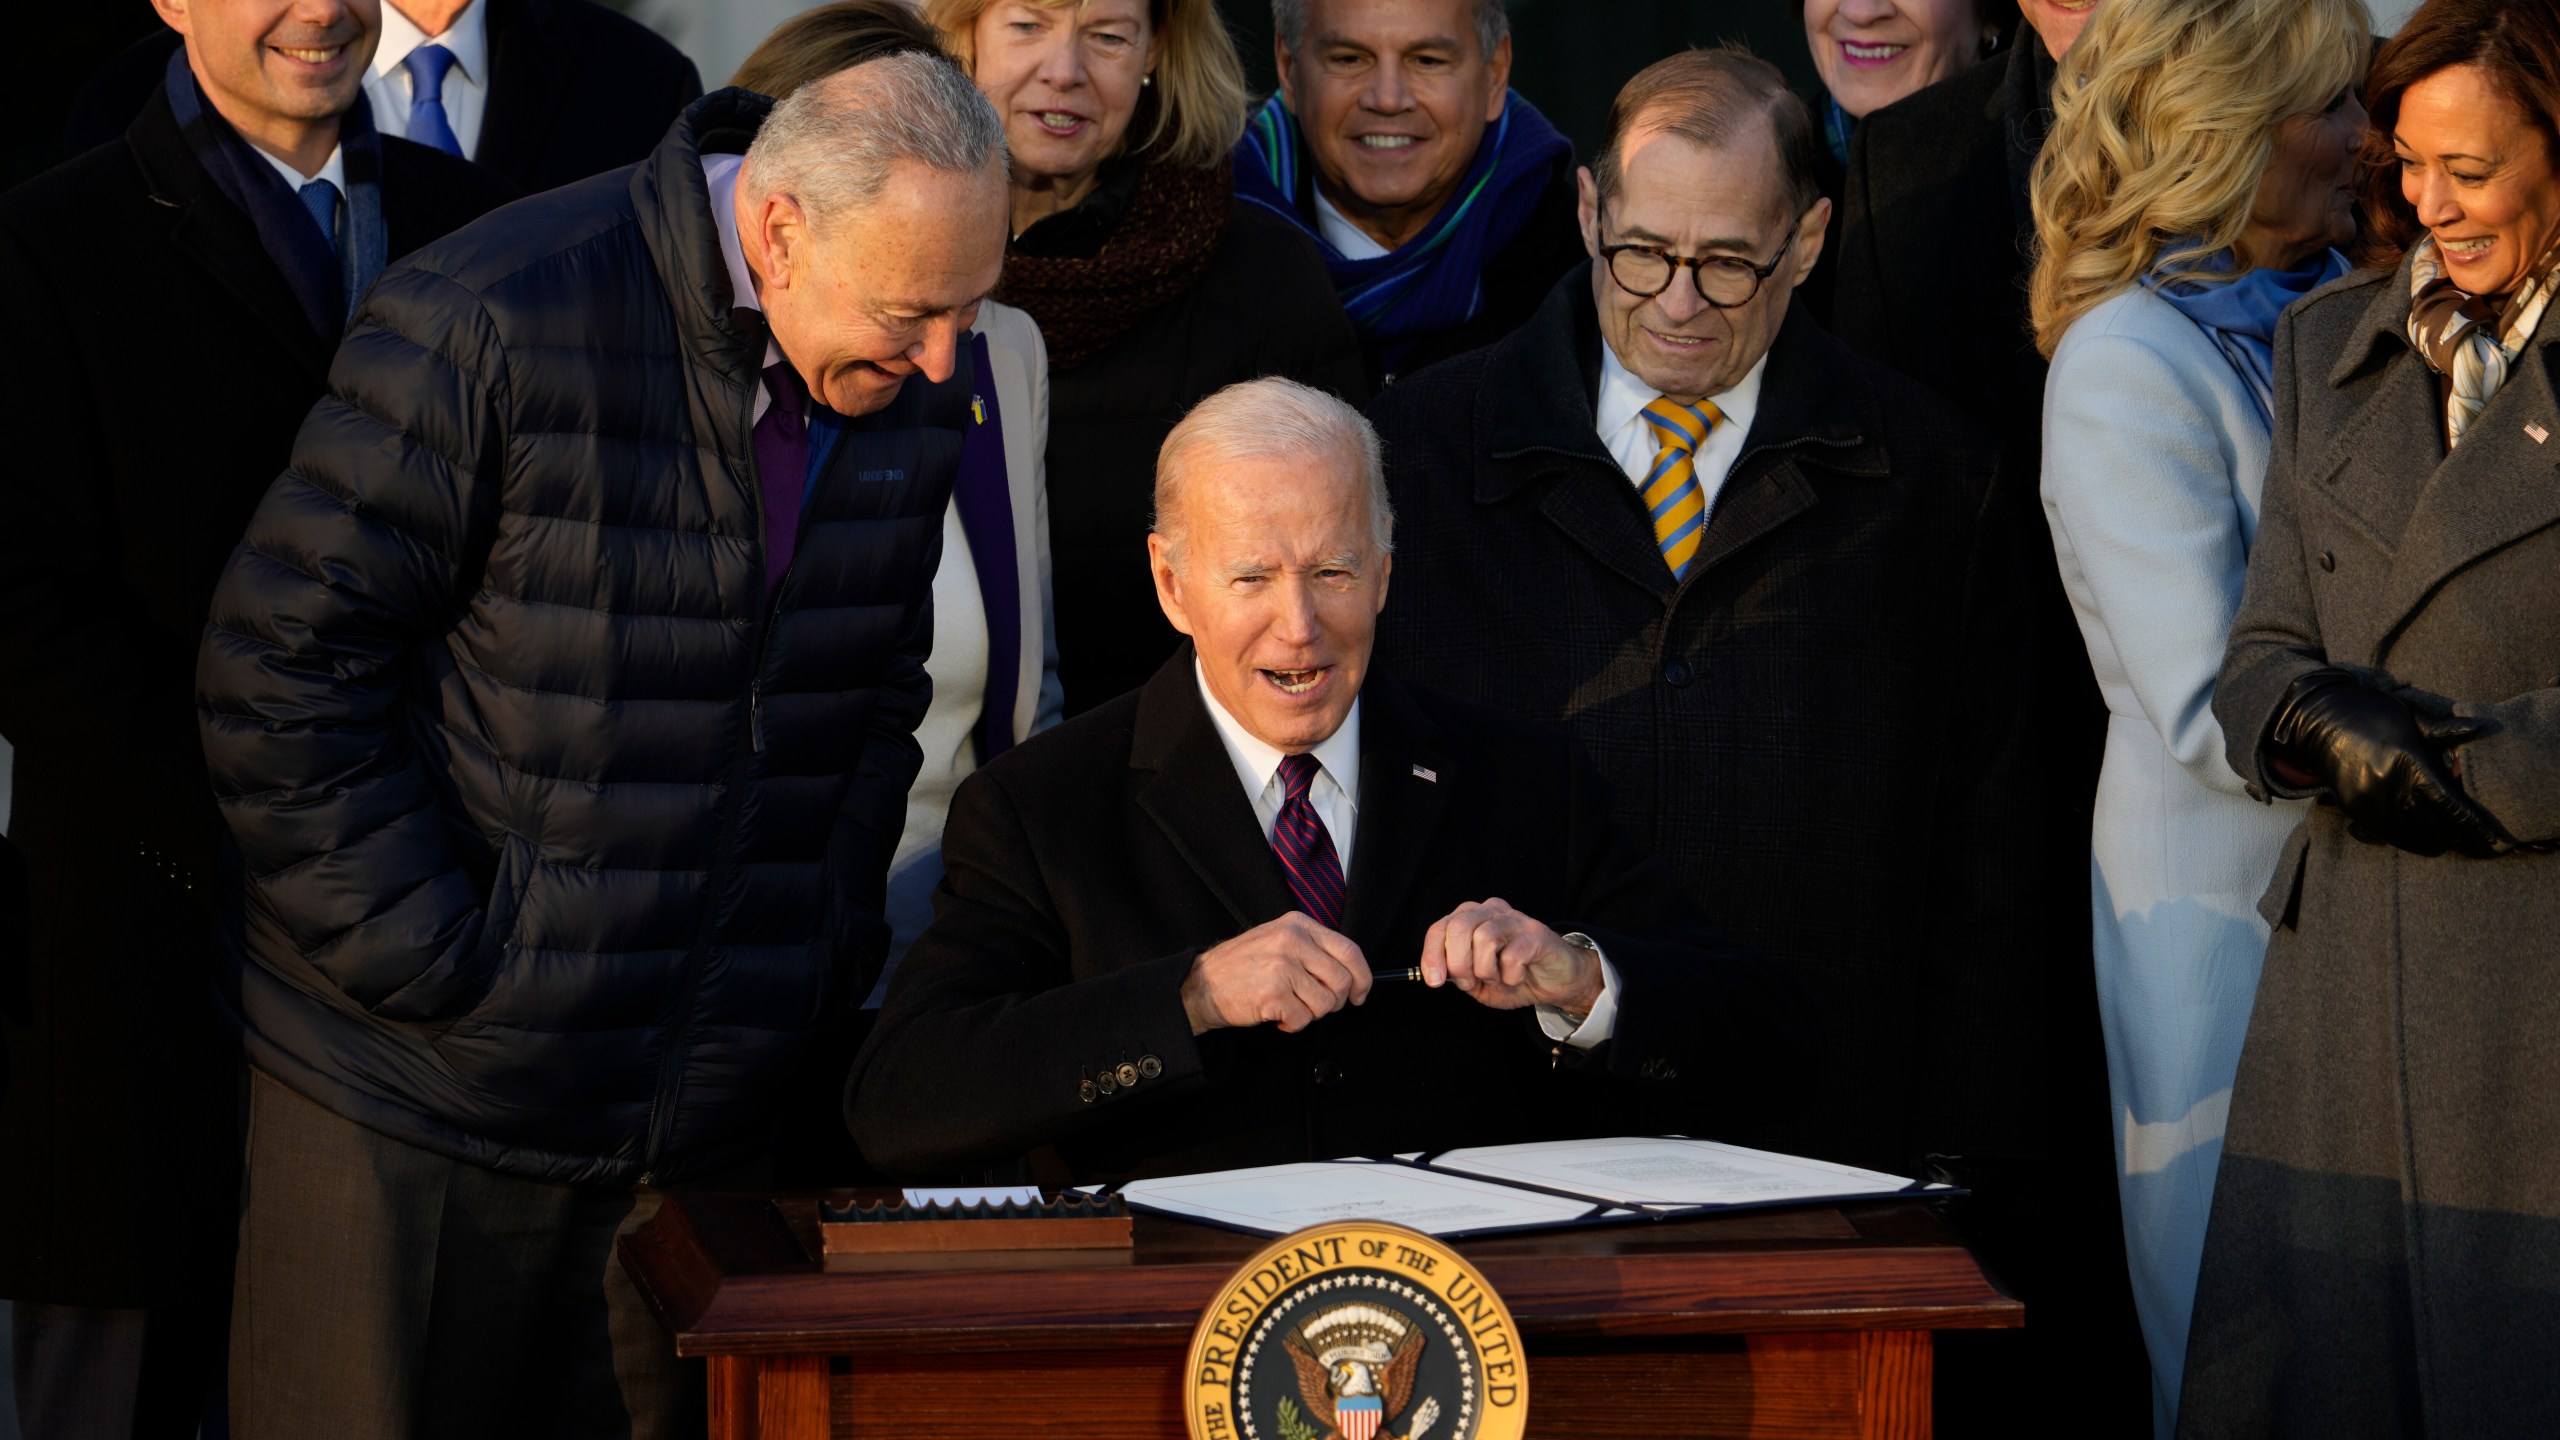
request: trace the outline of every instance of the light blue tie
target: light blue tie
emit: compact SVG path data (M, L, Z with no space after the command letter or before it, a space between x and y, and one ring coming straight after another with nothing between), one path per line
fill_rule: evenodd
M458 157L467 158L449 120L443 99L443 82L456 57L440 45L428 44L415 47L403 61L411 83L412 101L406 127L406 138L413 142L431 146Z
M338 214L340 195L336 187L326 179L316 179L299 186L297 194L335 253L340 253Z

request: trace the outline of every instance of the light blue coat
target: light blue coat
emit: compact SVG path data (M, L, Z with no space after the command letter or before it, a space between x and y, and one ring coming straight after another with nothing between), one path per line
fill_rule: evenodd
M2269 433L2242 381L2206 333L2160 297L2137 287L2101 303L2068 328L2053 358L2044 401L2042 495L2064 580L2110 714L2092 841L2094 948L2132 1286L2154 1374L2156 1432L2165 1437L2174 1418L2200 1254L2232 1086L2269 932L2255 909L2300 806L2252 802L2226 761L2224 739L2211 708L2213 686L2241 595L2269 454Z

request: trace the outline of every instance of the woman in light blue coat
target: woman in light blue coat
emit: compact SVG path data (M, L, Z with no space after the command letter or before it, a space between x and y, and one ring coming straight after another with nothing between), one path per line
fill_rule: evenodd
M2053 361L2045 399L2042 493L2064 580L2111 714L2092 842L2094 944L2129 1264L2154 1378L2156 1431L2169 1434L2225 1117L2269 929L2254 908L2299 810L2255 803L2227 762L2211 694L2244 581L2269 454L2273 333L2283 307L2348 268L2333 248L2354 237L2352 182L2366 120L2353 95L2371 23L2359 0L2115 0L2066 56L2055 89L2055 123L2033 179L2040 252L2031 294L2039 342Z

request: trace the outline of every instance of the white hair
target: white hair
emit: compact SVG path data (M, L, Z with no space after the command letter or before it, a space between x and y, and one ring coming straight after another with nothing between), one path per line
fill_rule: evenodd
M1470 0L1470 24L1479 47L1479 57L1490 61L1495 49L1510 33L1504 0ZM1301 52L1308 22L1310 0L1272 0L1272 13L1275 32L1292 55Z
M1155 473L1153 531L1167 540L1178 563L1184 538L1180 488L1184 469L1201 461L1344 457L1358 460L1376 555L1391 555L1394 517L1384 478L1381 442L1375 428L1356 408L1327 392L1285 378L1269 377L1230 385L1198 403L1169 433L1160 450Z
M815 229L835 216L867 204L885 190L895 165L914 162L944 173L967 174L1006 168L1006 150L1000 116L972 80L945 56L909 51L867 61L804 85L776 103L747 150L741 180L751 194L785 193L797 200Z

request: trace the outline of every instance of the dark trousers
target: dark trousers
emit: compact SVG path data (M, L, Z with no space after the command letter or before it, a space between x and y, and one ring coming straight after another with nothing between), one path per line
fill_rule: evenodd
M23 1440L130 1440L135 1435L150 1313L145 1309L72 1306L21 1301L13 1303L11 1316L12 1364L19 1434Z
M615 1256L615 1241L655 1213L657 1192L546 1183L508 1176L407 1145L335 1115L262 1074L251 1078L246 1192L234 1303L230 1390L232 1429L238 1440L439 1440L443 1437L696 1437L706 1432L703 1365L679 1359Z

